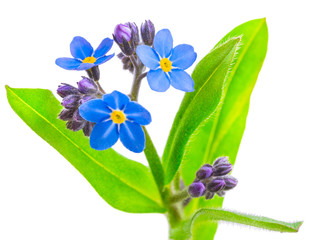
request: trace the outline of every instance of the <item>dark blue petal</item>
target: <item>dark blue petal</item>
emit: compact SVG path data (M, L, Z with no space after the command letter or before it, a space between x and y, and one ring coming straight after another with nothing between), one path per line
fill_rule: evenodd
M96 150L105 150L113 146L117 141L119 137L118 126L118 125L114 123L112 122L114 121L110 120L109 121L98 123L95 125L91 133L90 140L90 146Z
M166 58L170 56L172 48L173 48L173 39L171 34L169 30L167 29L163 29L158 32L157 33L154 39L154 47L155 49L159 54L161 58Z
M112 109L108 108L106 104L103 100L99 99L96 99L88 101L86 103L82 104L79 108L79 112L82 117L83 118L88 121L97 123L109 119L112 111L110 110Z
M153 70L154 70L159 67L159 64L160 60L157 53L156 53L154 49L148 46L144 45L141 45L137 47L136 52L142 63L147 67Z
M114 57L115 54L113 52L113 54L106 56L101 57L97 59L95 63L94 63L96 66L101 64L109 60L113 57Z
M129 102L126 106L124 112L126 116L127 119L140 124L142 125L146 125L150 123L152 121L151 116L151 115L146 109L136 102Z
M93 49L89 42L85 39L83 37L77 36L78 37L74 37L70 45L70 50L73 57L79 59L83 61L86 57L88 57L92 56L93 52Z
M166 73L160 68L161 69L154 70L150 70L147 74L147 78L149 85L152 90L160 92L164 92L168 89L170 85L170 81Z
M177 46L172 50L171 58L170 56L170 61L172 62L172 66L175 67L179 68L184 70L188 68L193 64L197 57L197 55L194 51L194 48L191 46L186 44L182 44Z
M111 48L113 44L113 40L109 38L105 38L100 44L96 50L95 51L93 55L96 59L101 57L105 55Z
M141 126L137 123L126 121L124 123L120 124L120 139L124 146L131 151L137 153L139 153L143 151L145 147L145 137L144 132Z
M171 85L175 88L186 92L190 92L194 91L194 82L190 75L188 74L184 71L180 69L172 69L172 70L170 73L170 77Z
M106 94L103 96L103 100L108 106L114 110L123 110L125 106L129 103L130 100L128 96L122 93L117 91L114 91L110 94Z
M58 66L63 68L67 70L74 70L79 67L82 63L81 61L76 59L70 58L57 58L55 62Z
M75 69L76 70L87 70L95 66L95 64L91 63L82 63L80 66Z

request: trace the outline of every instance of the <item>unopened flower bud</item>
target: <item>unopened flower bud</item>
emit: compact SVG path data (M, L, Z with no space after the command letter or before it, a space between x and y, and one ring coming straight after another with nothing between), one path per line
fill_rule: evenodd
M225 157L220 157L215 160L213 164L214 167L218 165L227 164L229 164L229 161L227 156L223 156Z
M86 121L80 116L79 112L79 109L78 109L73 113L72 120L75 121Z
M232 167L233 166L229 163L227 164L219 164L215 166L213 166L213 175L216 176L222 176L227 175L230 171L231 173Z
M206 164L202 166L196 173L196 177L201 180L203 179L207 179L208 178L212 175L213 171L212 166L210 164Z
M124 54L128 56L133 54L135 50L135 45L133 37L134 34L129 26L125 24L118 24L115 28L113 36L114 40L119 46Z
M58 116L58 118L64 121L68 121L68 120L72 119L74 113L74 109L63 109Z
M84 96L80 99L79 104L81 105L86 102L95 98L93 95L86 95Z
M69 109L72 108L76 108L79 103L80 97L79 95L70 95L65 97L64 96L62 103L61 103L64 107Z
M85 136L89 137L95 124L96 123L88 122L87 122L83 129L83 132Z
M90 78L82 77L84 78L77 83L78 85L78 89L81 93L85 94L89 94L96 93L98 90L98 88L96 84L93 80L89 79Z
M193 197L200 197L204 195L206 188L205 190L205 185L201 182L194 182L189 186L188 191L188 193Z
M136 47L138 45L140 40L138 27L136 27L138 26L134 23L129 22L124 25L130 26L128 27L130 28L132 35L132 40L134 43Z
M79 93L77 88L74 87L68 84L62 83L62 85L59 85L57 91L58 95L62 97L65 97L69 95L75 95Z
M78 131L82 129L83 129L86 124L86 121L69 121L66 123L66 127L71 130L74 131Z
M224 197L226 193L223 189L222 191L217 192L216 194L221 197Z
M155 29L154 25L150 20L146 20L141 26L141 33L142 39L144 43L145 44L151 46L153 45L153 41L155 36Z
M225 185L224 190L230 190L234 188L238 184L238 180L235 178L231 176L226 176L223 178L225 182Z
M117 55L120 60L121 58L121 60L123 64L123 69L125 70L129 70L132 74L134 70L134 67L129 57L125 55L122 52Z
M213 198L215 194L211 192L207 192L205 195L205 199L207 199L208 200Z
M211 192L217 192L222 190L225 186L225 181L221 178L217 178L213 179L209 184L208 182L207 189Z

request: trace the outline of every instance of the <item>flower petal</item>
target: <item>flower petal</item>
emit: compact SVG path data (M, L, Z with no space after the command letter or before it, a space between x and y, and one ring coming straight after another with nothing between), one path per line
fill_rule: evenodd
M146 109L136 102L132 102L134 101L127 103L125 110L124 111L125 114L127 119L140 124L142 125L146 125L150 123L152 121L151 116L151 115Z
M95 64L91 63L82 63L80 66L75 69L76 70L87 70L95 66Z
M95 63L94 63L96 66L101 64L109 60L113 57L114 57L115 54L113 52L113 54L106 56L101 57L97 59Z
M116 143L119 138L118 125L116 124L111 120L108 121L99 123L95 125L91 133L90 140L90 145L93 149L98 150L105 150L111 147Z
M160 92L164 92L168 89L170 85L170 81L166 73L160 68L161 69L154 70L150 70L147 74L147 78L150 88L155 91Z
M144 45L141 45L137 47L136 52L142 63L147 67L153 70L154 70L159 67L159 64L160 60L158 55L154 49L148 46Z
M171 58L170 56L170 61L172 62L172 66L175 67L179 68L184 70L190 67L195 61L197 57L197 55L194 51L194 48L191 46L186 44L182 44L177 46L172 50Z
M103 101L111 108L115 110L123 110L126 105L130 102L130 100L128 96L122 93L117 91L113 91L113 92L109 94L105 94L103 97Z
M186 92L190 92L194 91L194 82L190 75L188 74L184 71L180 69L172 69L172 70L170 73L170 77L171 85L175 88Z
M120 139L124 146L131 151L137 153L139 153L143 151L145 147L145 137L144 132L141 126L137 123L126 121L120 125Z
M95 99L88 101L80 106L79 109L79 113L81 117L88 121L98 123L110 118L111 112L112 112L110 108L108 108L106 104L103 100L99 99Z
M93 48L92 47L88 41L82 37L78 36L74 37L70 45L70 50L73 57L79 59L83 61L86 57L88 57L92 56L93 52Z
M171 53L171 51L173 47L173 39L171 33L168 29L163 29L158 32L157 33L154 39L154 47L155 49L159 54L161 58L168 58Z
M58 66L67 70L74 70L79 67L82 63L81 61L76 59L70 58L57 58L55 62Z
M102 57L110 50L112 46L114 41L113 40L109 38L105 38L105 40L104 38L98 47L95 51L93 55L96 59Z

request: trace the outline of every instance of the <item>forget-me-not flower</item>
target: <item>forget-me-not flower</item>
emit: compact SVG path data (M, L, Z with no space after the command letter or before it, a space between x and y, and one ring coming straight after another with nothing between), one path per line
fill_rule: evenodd
M137 47L136 52L143 64L151 70L147 74L147 80L152 90L160 92L166 91L170 87L170 83L175 88L187 92L194 91L194 82L191 76L184 71L192 65L196 59L198 55L194 52L194 48L190 45L184 44L179 45L173 48L173 39L169 29L163 29L156 34L153 43L154 49L149 46L141 45Z
M87 70L91 68L99 65L111 59L114 55L114 53L106 56L106 54L111 48L113 44L113 39L105 38L100 44L96 50L94 51L92 46L87 40L79 36L75 36L70 45L70 49L71 53L74 58L60 58L56 59L56 64L61 67L67 70Z
M131 101L127 95L114 90L111 94L105 94L102 99L97 99L91 100L83 104L79 108L79 113L85 120L96 123L90 136L90 146L97 150L105 150L111 147L120 139L124 146L131 151L138 153L143 151L145 147L145 136L141 125L148 125L151 121L151 115L147 110L135 101Z

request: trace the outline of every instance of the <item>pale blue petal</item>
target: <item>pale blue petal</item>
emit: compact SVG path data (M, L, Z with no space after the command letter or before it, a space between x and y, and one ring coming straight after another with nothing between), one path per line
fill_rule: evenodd
M187 92L191 92L194 91L194 82L190 75L188 74L184 71L180 69L172 69L172 71L168 74L170 74L170 78L171 84L174 88Z
M91 63L82 63L80 66L75 69L76 70L87 70L95 66L95 64Z
M131 151L137 153L139 153L143 151L145 147L145 137L144 132L141 126L137 123L126 121L124 123L120 124L120 139L124 146Z
M81 61L76 59L70 58L57 58L55 62L58 66L63 68L67 70L76 70L82 63Z
M112 111L111 110L111 109L107 107L106 103L101 99L95 99L93 100L87 101L86 103L82 104L79 108L79 112L82 118L83 118L88 121L97 123L109 119Z
M83 37L77 36L78 37L74 37L70 45L70 50L73 57L79 59L83 61L86 57L88 57L92 56L93 52L93 49L89 42L85 39Z
M114 57L115 54L113 52L113 54L106 56L101 57L97 59L95 63L94 63L96 66L101 64L109 60Z
M147 78L150 88L155 91L160 92L164 92L168 89L170 85L170 81L166 73L161 69L156 69L158 70L150 70L147 74Z
M118 125L116 124L111 120L108 121L99 123L95 125L91 133L90 140L90 145L93 149L98 150L105 150L111 147L116 143L119 138Z
M186 44L182 44L177 46L172 50L171 58L170 56L170 61L172 62L172 66L175 67L179 68L184 70L190 67L195 61L197 57L197 55L194 51L194 48L191 46Z
M143 64L147 67L153 70L159 67L159 64L160 60L157 53L156 53L154 49L148 46L144 45L137 46L136 53Z
M172 48L173 48L173 39L171 34L169 30L167 29L163 29L158 32L157 33L154 39L154 47L155 49L159 54L161 58L167 58L170 56Z
M113 40L109 38L107 38L103 39L103 40L95 51L93 55L96 59L102 57L110 50L112 46L114 41Z
M114 110L123 110L125 106L129 103L130 100L128 96L122 93L117 91L113 91L113 92L109 94L105 94L103 97L103 101L111 108Z
M136 102L129 102L126 106L125 110L124 111L125 114L127 119L134 122L138 123L142 125L146 125L150 123L152 121L151 116L151 114L143 107L138 103Z

